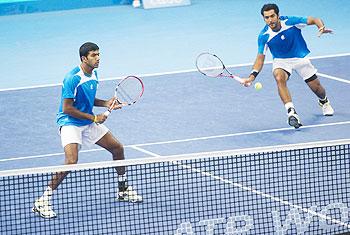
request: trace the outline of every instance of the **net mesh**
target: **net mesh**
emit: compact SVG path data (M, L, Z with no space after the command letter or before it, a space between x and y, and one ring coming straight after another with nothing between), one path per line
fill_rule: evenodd
M333 234L349 231L349 207L350 181L348 176L349 168L349 141L342 143L326 143L321 145L277 149L269 151L267 149L230 151L182 156L100 163L90 169L91 164L83 164L74 166L42 168L20 171L8 171L0 173L0 234ZM52 172L63 170L72 170L53 195L52 201L57 217L52 219L44 219L31 211L34 202L43 192L52 176ZM121 202L117 200L118 184L115 165L127 165L128 183L144 198L142 203Z

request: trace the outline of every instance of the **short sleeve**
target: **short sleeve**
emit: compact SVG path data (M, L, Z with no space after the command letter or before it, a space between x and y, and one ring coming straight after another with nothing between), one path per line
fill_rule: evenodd
M289 16L290 17L285 17L287 18L286 23L287 26L295 26L300 29L306 26L307 24L307 17L303 17Z
M80 81L80 77L76 75L74 76L69 76L64 79L62 87L62 98L75 98L76 93L76 89Z
M267 49L267 43L266 45L269 36L267 35L269 34L260 34L258 38L258 54L264 54L265 56Z

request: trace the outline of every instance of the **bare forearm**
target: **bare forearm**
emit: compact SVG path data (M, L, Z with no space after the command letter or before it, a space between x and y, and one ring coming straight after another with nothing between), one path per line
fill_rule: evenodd
M78 119L85 119L89 120L94 121L95 116L87 113L82 112L77 109L74 106L68 105L63 108L63 112L68 115Z
M264 54L258 54L253 65L251 73L250 73L248 78L244 78L242 84L247 87L249 87L258 75L259 73L262 69L264 64L265 56Z
M324 24L322 20L321 19L309 16L307 19L307 24L310 25L315 25L319 28L317 29L320 29L324 27Z
M265 56L261 54L258 54L252 68L252 71L249 77L250 79L254 80L256 78L258 73L262 70L264 64Z
M254 70L256 70L260 72L262 69L264 64L264 60L262 60L259 58L257 58L252 68Z
M318 18L310 17L310 15L307 19L307 24L310 25L316 25L318 29L318 37L322 36L320 35L326 34L333 33L333 30L329 28L326 28L322 20Z
M103 107L108 107L107 102L106 100L102 100L97 98L95 98L94 102L94 106Z

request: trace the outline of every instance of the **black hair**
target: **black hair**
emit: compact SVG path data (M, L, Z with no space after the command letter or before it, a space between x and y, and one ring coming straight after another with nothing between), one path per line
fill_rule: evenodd
M277 5L272 3L267 4L263 5L263 7L261 9L261 15L264 16L264 11L274 10L274 11L278 16L279 14L279 9Z
M80 60L83 56L87 57L87 55L88 55L90 51L94 51L99 50L99 48L95 43L89 42L87 42L82 45L81 46L79 50Z

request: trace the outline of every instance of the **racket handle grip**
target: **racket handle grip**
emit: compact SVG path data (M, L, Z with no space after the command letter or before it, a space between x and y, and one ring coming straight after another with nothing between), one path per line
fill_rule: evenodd
M108 110L104 112L104 116L108 117L111 113L112 112Z
M242 84L244 84L244 80L241 78L237 76L233 75L231 77L237 81ZM252 84L252 82L250 82L246 85L251 86Z
M237 76L233 75L229 76L234 79L240 83L243 83L243 79Z

